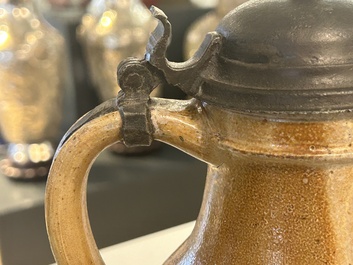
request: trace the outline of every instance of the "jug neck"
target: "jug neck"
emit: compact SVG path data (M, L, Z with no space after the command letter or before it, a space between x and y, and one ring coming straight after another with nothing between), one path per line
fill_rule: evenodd
M326 159L324 160L335 159L348 160L353 158L353 145L351 137L353 126L352 113L321 114L298 116L291 116L276 118L274 116L258 115L251 115L230 110L216 106L204 104L201 112L199 111L203 121L202 129L210 133L205 136L209 142L217 140L214 144L215 149L220 149L220 152L229 152L237 156L243 154L253 155L265 158L284 160L288 158L303 159L311 158L315 160Z
M350 161L353 157L353 142L351 137L353 129L352 113L336 114L318 114L318 117L310 117L314 120L297 120L292 117L277 119L265 116L257 116L240 113L220 107L202 103L197 100L192 100L188 102L175 104L179 106L170 110L163 107L173 103L159 101L151 104L152 117L156 134L156 139L166 142L179 148L203 161L215 166L231 163L233 158L239 156L252 156L263 159L272 159L282 161L289 159L294 163L300 162L327 161L338 159L342 161Z

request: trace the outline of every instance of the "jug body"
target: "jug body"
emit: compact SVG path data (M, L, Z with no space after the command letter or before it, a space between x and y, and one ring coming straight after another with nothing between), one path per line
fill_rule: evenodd
M322 264L348 264L353 261L352 241L353 221L350 217L353 203L352 192L352 136L353 125L351 117L338 117L329 121L291 121L252 116L222 109L196 100L181 101L152 99L150 107L155 139L169 144L209 164L203 201L193 232L176 252L164 264ZM93 236L86 226L79 226L88 219L84 210L85 187L87 179L87 168L98 153L111 143L122 140L121 120L119 112L113 108L113 100L109 106L100 106L68 134L53 165L47 188L47 223L52 246L58 262L71 265L73 261L87 262L93 260L98 264L104 264L97 250L91 245ZM72 150L79 150L81 157L72 158ZM84 240L78 245L72 238L84 236ZM62 179L62 174L77 177ZM77 229L62 230L67 226L73 226ZM69 254L65 257L59 255L63 251ZM60 237L56 236L57 231L61 231ZM57 197L65 198L58 202ZM98 118L97 110L102 114ZM81 167L75 166L80 161ZM98 132L101 138L95 137ZM92 121L85 124L86 119ZM77 214L79 208L82 215Z
M327 264L350 264L353 260L353 221L350 215L353 205L353 166L351 162L352 150L351 138L353 126L350 115L329 121L315 121L309 122L281 120L227 112L208 105L203 108L204 121L201 130L208 133L203 139L204 145L212 145L203 152L209 153L206 159L213 162L209 164L202 206L193 232L178 250L164 264L319 264L323 262ZM189 154L194 151L185 149ZM184 136L184 141L190 140Z

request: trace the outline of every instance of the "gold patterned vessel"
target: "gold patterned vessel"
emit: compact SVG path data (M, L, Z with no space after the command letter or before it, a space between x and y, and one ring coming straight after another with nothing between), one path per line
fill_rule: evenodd
M1 0L0 5L0 77L2 81L0 87L0 123L2 135L8 143L7 158L1 162L1 170L7 176L17 178L32 178L46 176L53 156L55 147L61 134L60 129L62 108L63 84L64 80L63 71L64 46L63 39L57 31L49 25L37 11L33 1L25 0Z
M81 18L84 13L86 8L90 1L91 0L35 0L40 10L47 14L49 14L52 16L66 19L66 21L75 21L75 23L78 18Z
M59 264L104 264L94 241L87 214L86 193L88 171L95 157L108 145L120 141L130 146L150 144L154 140L164 141L209 164L202 206L193 231L183 244L165 261L166 265L298 264L309 265L329 264L334 265L353 264L353 52L353 2L344 0L308 0L304 1L286 0L252 0L236 8L222 19L215 31L208 33L194 57L183 63L170 62L165 56L171 33L171 25L162 11L154 7L151 11L160 22L152 34L147 47L145 60L129 59L120 64L118 71L119 81L122 90L117 99L103 103L76 123L63 139L48 179L46 198L46 218L50 241L55 258ZM177 85L193 99L182 101L149 97L150 92L162 81Z
M78 30L78 36L86 50L85 51L91 74L94 83L97 87L100 98L103 101L116 97L119 90L120 90L116 80L116 67L122 60L132 56L135 57L143 58L149 34L155 25L153 18L145 5L139 0L93 0L88 7L88 12L83 16L81 24Z

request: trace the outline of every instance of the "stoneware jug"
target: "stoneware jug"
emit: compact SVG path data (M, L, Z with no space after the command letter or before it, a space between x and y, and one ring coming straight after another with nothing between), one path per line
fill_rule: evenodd
M171 63L165 57L171 27L163 13L154 7L152 11L159 22L148 43L145 60L130 59L120 64L118 71L119 81L123 90L116 99L104 103L89 113L74 125L61 142L48 179L46 198L46 219L52 249L58 264L104 264L96 247L87 217L86 198L87 174L94 158L106 147L118 141L124 141L125 145L148 144L154 139L170 144L207 163L208 173L202 206L193 232L164 264L288 264L303 265L330 264L341 265L353 264L353 118L353 1L341 0L256 0L247 2L226 15L214 32L209 33L193 58L183 63ZM149 98L150 91L163 80L177 85L193 98L185 101Z

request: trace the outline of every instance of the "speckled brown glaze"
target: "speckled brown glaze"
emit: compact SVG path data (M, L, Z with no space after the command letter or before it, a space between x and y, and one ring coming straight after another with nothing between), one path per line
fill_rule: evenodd
M165 264L351 264L353 260L353 220L351 216L353 208L353 191L352 142L353 124L348 115L334 115L324 121L317 120L309 122L278 120L239 114L199 103L196 101L177 114L174 112L159 116L155 121L156 134L158 139L168 142L209 163L209 167L203 203L194 231L187 241L176 252Z
M201 103L197 100L181 101L161 99L153 99L150 105L155 139L172 145L208 163L209 167L203 202L195 228L190 236L184 243L164 264L172 264L304 264L312 265L321 264L344 265L353 264L353 182L352 145L353 123L351 114L340 115L331 114L323 119L308 121L279 120L242 114ZM107 146L121 139L121 120L118 112L113 112L86 123L73 134L61 147L56 157L49 176L46 199L46 217L50 240L55 257L59 264L104 264L94 242L87 215L85 195L88 169L96 156ZM95 135L101 135L100 140Z

